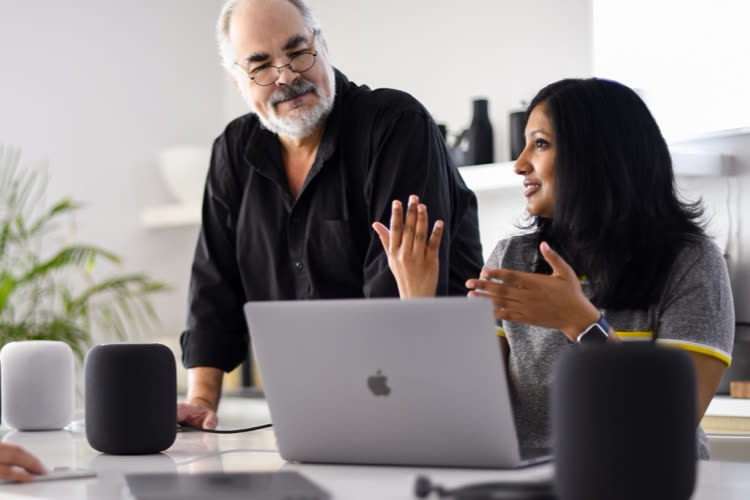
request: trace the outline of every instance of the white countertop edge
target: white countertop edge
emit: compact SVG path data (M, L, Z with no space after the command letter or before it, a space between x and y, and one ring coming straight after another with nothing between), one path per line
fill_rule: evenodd
M746 399L732 398L728 396L715 396L710 403L704 416L740 417L746 417L750 418L750 399Z

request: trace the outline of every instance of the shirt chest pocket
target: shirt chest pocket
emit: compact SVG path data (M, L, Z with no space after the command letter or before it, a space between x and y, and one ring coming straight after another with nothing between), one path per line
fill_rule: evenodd
M353 222L349 220L335 219L326 219L312 227L308 236L308 260L319 275L334 282L344 282L348 284L361 283L362 277L362 267L364 258L360 249L360 243L357 238L359 232L352 227Z

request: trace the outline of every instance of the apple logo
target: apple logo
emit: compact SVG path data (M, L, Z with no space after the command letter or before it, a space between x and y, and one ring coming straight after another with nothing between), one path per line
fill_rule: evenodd
M381 370L377 370L376 374L368 377L367 384L372 393L377 396L387 396L390 394L391 390L387 383L387 377L382 374Z

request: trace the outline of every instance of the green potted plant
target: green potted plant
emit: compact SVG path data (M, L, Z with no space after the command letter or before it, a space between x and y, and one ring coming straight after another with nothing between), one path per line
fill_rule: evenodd
M101 277L100 268L94 273L95 267L101 263L110 267L122 263L117 255L97 246L66 241L63 222L82 206L71 198L64 198L45 208L43 201L47 185L46 175L37 169L19 169L20 154L18 150L0 145L0 347L8 342L20 340L56 340L66 342L81 360L90 346L93 328L97 327L120 340L127 339L128 328L152 326L158 319L151 303L151 295L168 289L165 284L140 273L124 274Z

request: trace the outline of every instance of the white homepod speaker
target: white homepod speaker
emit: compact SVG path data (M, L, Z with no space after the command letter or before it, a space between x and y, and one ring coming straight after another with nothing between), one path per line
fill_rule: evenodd
M58 341L35 340L10 342L4 345L0 351L0 392L3 423L9 427L22 431L62 429L72 421L74 410L75 391L74 372L74 358L72 350L66 343Z

